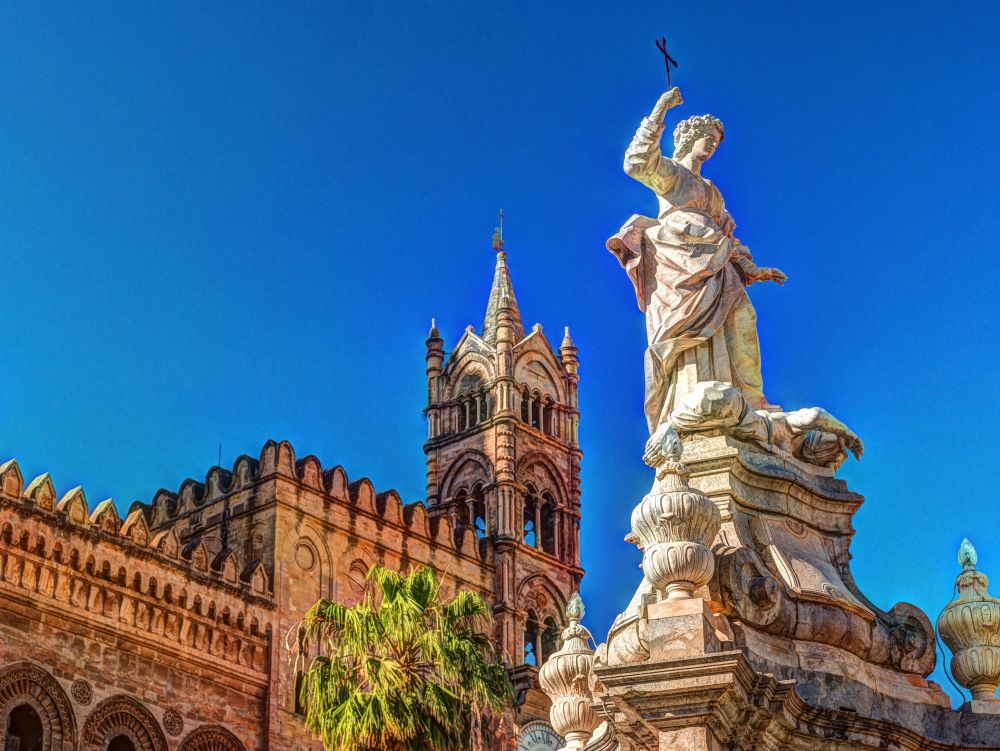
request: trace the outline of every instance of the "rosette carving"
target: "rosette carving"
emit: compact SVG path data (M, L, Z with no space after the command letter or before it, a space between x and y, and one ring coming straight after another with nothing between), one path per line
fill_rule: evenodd
M551 698L550 719L553 728L566 739L565 751L575 751L584 748L600 721L592 705L594 650L590 648L591 633L580 623L584 614L584 606L578 593L573 593L565 610L569 625L562 633L563 646L542 665L539 672L539 682L544 692Z
M955 681L970 690L975 700L994 700L1000 680L1000 601L987 593L988 577L976 570L977 554L969 540L965 539L960 547L958 558L963 570L956 580L957 595L945 608L938 620L937 627L942 639L952 652L951 668Z
M696 588L705 584L711 579L715 568L715 558L709 547L720 530L721 515L714 503L703 493L690 487L688 483L689 471L681 461L683 447L672 428L667 426L658 431L651 440L658 442L653 451L647 444L646 461L657 469L657 479L652 489L633 510L631 518L632 530L626 539L635 544L643 551L643 568L647 578L658 592L663 592L668 600L692 597Z

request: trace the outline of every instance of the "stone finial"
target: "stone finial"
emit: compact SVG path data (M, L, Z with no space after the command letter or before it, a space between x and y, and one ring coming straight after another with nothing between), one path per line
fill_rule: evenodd
M688 483L689 470L682 462L683 445L673 428L664 423L653 435L647 444L644 459L658 471L653 488L633 510L631 518L631 534L625 539L636 544L643 552L643 567L646 577L657 591L665 594L667 599L680 599L692 597L695 589L707 583L712 577L715 566L714 555L709 548L721 526L721 514L713 502L703 493L690 487Z
M436 319L432 318L430 327L427 338L428 342L441 339L441 335L436 323Z
M585 611L582 600L577 592L569 600L565 612L569 625L562 633L563 644L561 649L551 655L541 667L539 673L539 682L544 692L551 698L550 719L553 728L566 739L566 744L561 751L578 751L587 744L600 721L592 705L592 695L594 651L590 646L591 633L580 624Z
M569 349L575 349L576 347L571 335L569 326L564 326L564 336L560 346L560 350Z
M964 571L974 569L978 562L978 554L968 538L964 538L959 548L958 555L958 561Z
M996 701L996 691L1000 681L1000 601L987 593L988 577L975 569L979 558L969 539L964 539L959 549L958 560L963 569L956 580L957 595L945 608L938 620L937 627L942 639L952 652L951 671L956 681L971 691L974 700Z

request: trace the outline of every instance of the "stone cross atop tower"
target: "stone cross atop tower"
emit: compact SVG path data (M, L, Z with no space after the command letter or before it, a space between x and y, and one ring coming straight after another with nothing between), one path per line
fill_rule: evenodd
M497 248L495 269L481 335L470 326L446 358L443 338L434 324L427 339L427 374L428 378L427 503L431 517L447 516L456 529L473 529L497 574L494 607L501 644L512 664L538 665L553 650L564 623L564 606L583 574L579 566L579 527L580 509L577 382L579 365L578 350L567 334L557 352L537 324L526 334L515 295L503 246Z

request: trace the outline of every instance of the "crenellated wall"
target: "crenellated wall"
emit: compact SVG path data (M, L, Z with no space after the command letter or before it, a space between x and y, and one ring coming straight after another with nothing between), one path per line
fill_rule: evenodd
M0 695L15 703L29 673L54 684L49 692L70 697L69 709L76 738L63 740L89 749L114 735L122 717L128 717L134 734L149 748L181 748L194 731L201 737L214 725L226 726L236 741L232 748L266 748L262 728L271 664L271 644L275 606L267 595L269 585L262 567L247 568L240 577L233 555L210 557L203 547L183 548L173 530L152 531L143 508L135 506L123 522L111 501L100 502L91 513L84 491L75 487L58 500L51 479L46 473L25 486L16 461L0 465Z
M232 736L234 749L320 749L306 732L296 708L292 647L301 617L320 595L353 602L361 597L366 569L374 562L401 570L429 564L442 575L447 595L468 587L493 598L492 542L478 539L470 528L457 529L446 515L430 518L422 502L404 505L396 491L377 492L367 478L351 481L341 466L325 469L313 455L297 459L289 442L267 442L257 459L241 455L230 469L211 468L203 481L185 480L176 491L158 490L150 504L134 503L123 521L110 499L91 509L83 489L75 487L59 496L48 473L26 484L15 461L0 466L0 700L3 695L3 671L20 676L33 671L34 681L67 698L78 745L88 725L92 744L114 736L107 717L128 717L150 749L188 749L199 738ZM89 687L92 700L82 705L71 697L82 681Z

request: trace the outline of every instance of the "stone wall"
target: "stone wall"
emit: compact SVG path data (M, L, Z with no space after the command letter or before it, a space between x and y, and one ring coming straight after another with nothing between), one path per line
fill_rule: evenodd
M352 482L340 466L325 470L314 456L297 459L289 443L268 442L257 459L241 456L230 470L213 467L202 482L187 479L176 492L158 490L151 505L135 503L123 523L110 500L90 511L83 489L74 488L59 499L47 474L25 486L16 461L0 466L0 669L4 716L32 690L54 696L48 714L64 707L63 734L64 743L107 742L124 722L143 749L185 749L210 731L230 744L205 748L290 750L322 747L310 739L296 710L293 650L299 620L320 595L352 603L361 597L365 572L373 562L400 570L428 564L442 575L446 595L469 587L493 599L493 542L479 539L467 526L457 531L447 515L431 519L422 503L403 504L395 491L377 492L366 478ZM570 585L569 566L556 585L528 581L531 594Z

